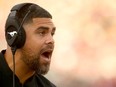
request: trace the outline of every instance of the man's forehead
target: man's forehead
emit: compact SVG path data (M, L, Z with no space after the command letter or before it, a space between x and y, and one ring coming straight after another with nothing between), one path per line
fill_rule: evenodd
M34 23L37 24L35 23L39 24L52 23L53 25L53 22L51 18L33 18L32 21L33 19L33 23Z

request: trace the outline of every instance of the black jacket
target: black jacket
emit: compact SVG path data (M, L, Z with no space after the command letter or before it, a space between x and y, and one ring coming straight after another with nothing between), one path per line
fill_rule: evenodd
M5 51L2 51L0 54L0 87L13 87L13 74L12 70L11 70L6 62L5 57L4 59L4 55ZM15 76L15 87L17 87L57 87L53 84L47 79L43 76L39 74L36 74L34 75L27 80L24 84L23 86L22 85L19 80L17 76Z

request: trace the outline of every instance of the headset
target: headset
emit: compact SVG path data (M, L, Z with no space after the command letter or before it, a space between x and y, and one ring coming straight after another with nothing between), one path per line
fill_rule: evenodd
M11 10L11 12L8 17L6 22L5 29L5 34L6 40L8 44L11 48L14 48L14 46L17 50L17 48L21 48L24 44L26 39L26 34L24 28L22 26L25 20L31 11L33 11L33 5L36 5L32 3L20 3L22 4L15 5ZM23 18L21 24L19 21L18 16L17 18L17 13L25 6L27 5L28 6L28 10L24 17Z
M5 34L6 40L8 44L11 48L11 49L13 56L13 87L15 87L15 56L14 56L17 49L21 48L25 43L26 38L26 34L24 28L23 29L23 24L30 12L32 12L35 8L34 9L35 4L31 3L20 3L22 4L15 5L11 10L11 12L8 17L6 21L5 30ZM28 8L27 12L23 18L21 22L19 20L17 16L18 12L22 9L23 9L24 6L28 6Z

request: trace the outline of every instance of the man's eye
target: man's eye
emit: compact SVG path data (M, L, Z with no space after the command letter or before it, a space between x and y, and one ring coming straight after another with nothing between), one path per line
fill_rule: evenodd
M40 35L44 35L46 33L44 32L39 32Z

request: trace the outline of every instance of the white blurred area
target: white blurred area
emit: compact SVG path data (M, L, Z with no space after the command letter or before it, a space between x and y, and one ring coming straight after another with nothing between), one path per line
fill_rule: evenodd
M53 16L53 20L57 28L54 38L56 42L54 53L52 57L52 60L50 72L45 76L59 87L90 87L89 84L95 84L99 83L100 85L96 86L92 85L91 87L106 87L106 86L101 85L102 83L98 82L102 80L104 84L105 83L103 80L108 80L114 79L113 82L116 78L116 4L115 0L15 0L10 0L4 1L6 0L1 0L0 3L0 34L0 50L6 48L6 44L4 36L4 27L5 21L10 11L11 7L18 3L25 2L34 2L48 10ZM116 87L116 86L110 86L112 85L108 86L107 87Z

